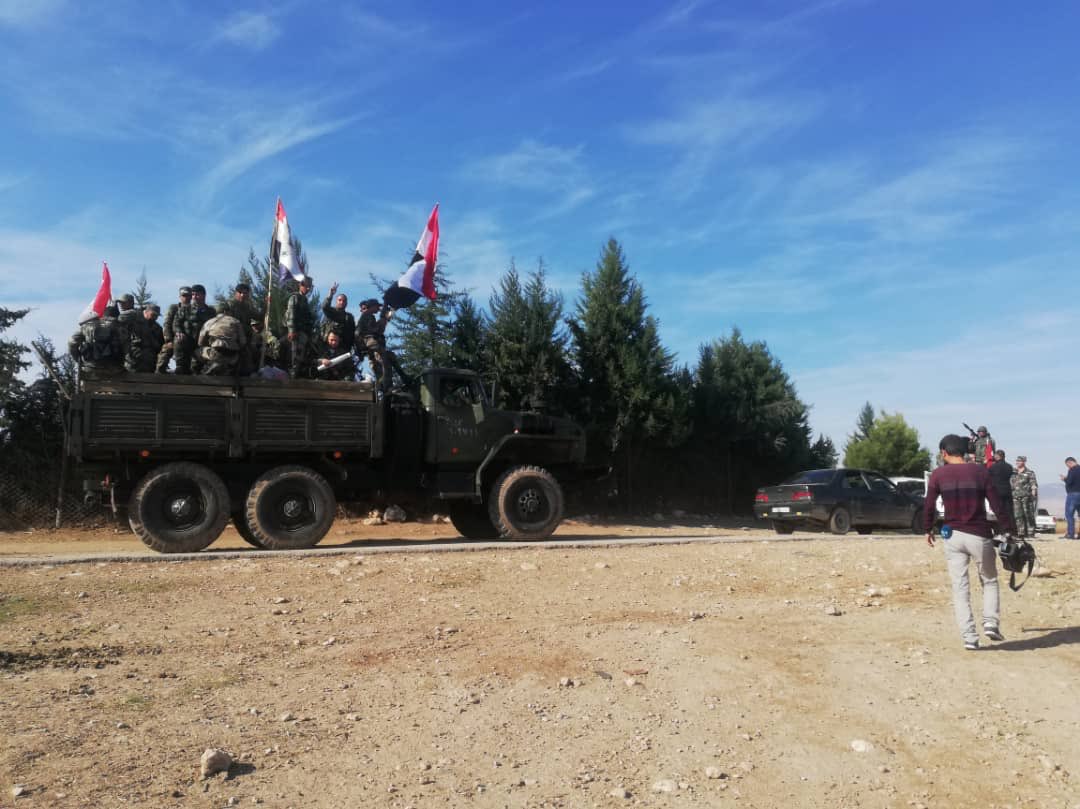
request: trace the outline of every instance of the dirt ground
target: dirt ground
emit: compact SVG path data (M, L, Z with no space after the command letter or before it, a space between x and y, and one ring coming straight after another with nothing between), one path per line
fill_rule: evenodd
M226 807L619 807L1080 807L1080 620L1080 543L1048 538L1036 544L1052 576L1031 579L1018 594L1003 590L1003 629L1007 640L974 653L963 651L953 620L941 545L931 550L920 537L797 534L793 543L735 525L595 525L565 524L561 536L707 536L715 539L687 544L479 550L365 553L377 538L422 541L453 535L446 525L337 526L326 544L343 546L343 556L221 558L207 552L198 562L97 562L0 568L0 807ZM130 534L0 535L0 556L140 547ZM200 777L200 755L216 746L235 757L228 772ZM243 546L231 532L216 547Z

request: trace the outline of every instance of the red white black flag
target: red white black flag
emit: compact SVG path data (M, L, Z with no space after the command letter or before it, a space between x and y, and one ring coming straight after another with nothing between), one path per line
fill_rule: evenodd
M418 300L421 295L433 301L436 297L434 277L437 258L439 237L438 204L435 204L424 231L418 243L409 267L402 277L384 292L384 303L391 308L398 309L410 306Z
M271 267L277 265L277 279L279 284L287 280L290 276L299 283L304 277L304 271L298 264L292 250L291 239L291 232L284 207L279 197L277 204L275 226L271 244Z
M94 317L102 317L106 307L112 299L111 286L111 276L107 263L103 262L102 279L99 289L91 303L86 307L80 315L78 322L82 323Z

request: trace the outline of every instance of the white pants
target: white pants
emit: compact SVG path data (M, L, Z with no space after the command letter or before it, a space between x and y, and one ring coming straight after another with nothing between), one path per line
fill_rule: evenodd
M996 566L996 550L991 540L955 530L948 540L944 540L946 561L952 582L953 602L956 620L965 642L977 641L978 634L971 606L969 576L969 563L973 558L977 564L982 586L983 602L983 624L999 627L999 590Z

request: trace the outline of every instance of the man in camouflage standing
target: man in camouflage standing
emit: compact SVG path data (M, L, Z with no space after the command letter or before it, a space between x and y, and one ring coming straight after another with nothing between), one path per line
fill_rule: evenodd
M1036 507L1038 500L1038 485L1035 473L1027 467L1026 456L1021 455L1016 457L1014 473L1011 478L1014 511L1017 536L1024 538L1034 538L1036 529L1035 524Z
M242 375L247 375L255 371L259 356L255 347L254 333L251 324L258 316L258 312L250 302L251 289L247 283L240 282L234 287L233 298L225 302L218 307L218 311L223 312L237 319L243 331L245 340L245 346L240 355L235 373Z
M103 317L99 318L95 316L81 323L79 330L69 339L68 348L70 355L77 360L83 372L90 372L96 376L115 376L123 373L128 345L125 331L117 319L118 309L114 304L105 308Z
M203 325L214 315L214 311L205 304L206 290L200 283L191 286L191 303L186 306L182 305L178 308L173 320L174 346L173 350L177 374L199 373L201 361L196 354L198 338Z
M163 347L163 332L161 326L156 322L160 309L155 303L138 312L128 329L128 349L125 366L129 372L154 373L158 357Z
M162 330L164 341L157 358L156 371L160 373L166 373L170 359L174 357L175 337L174 327L176 315L180 307L189 305L191 297L191 288L183 285L179 290L179 302L171 304L166 311Z
M288 369L290 378L302 377L306 369L308 348L314 326L314 319L306 297L314 286L311 276L305 276L299 283L299 290L291 294L287 302L283 318L288 346Z
M976 463L989 467L993 462L993 456L995 448L994 442L988 431L987 426L981 425L977 428L976 435L971 442L972 451Z

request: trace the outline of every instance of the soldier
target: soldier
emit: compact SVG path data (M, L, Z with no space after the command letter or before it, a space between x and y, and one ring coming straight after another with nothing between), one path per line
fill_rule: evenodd
M196 355L197 341L203 325L214 315L214 311L205 304L206 290L200 283L190 286L191 302L187 306L181 305L174 316L173 327L174 346L173 353L176 364L176 374L199 373L201 361Z
M176 315L180 307L189 305L192 292L190 287L182 285L179 289L179 302L171 304L166 312L163 325L163 345L158 355L156 369L157 373L166 373L170 359L174 357L175 337L174 327Z
M393 352L386 347L385 329L394 311L388 307L383 308L381 315L376 319L376 315L380 310L380 305L377 299L368 299L360 303L361 316L356 330L356 347L366 351L370 364L379 384L383 391L389 391L392 383L392 371L396 371L407 386L410 380L399 365Z
M228 313L228 306L223 304L217 308L217 314L205 323L199 334L197 352L200 362L200 373L207 375L235 375L242 356L248 343L242 325L239 320Z
M129 331L128 351L125 366L128 371L142 373L154 373L158 357L164 343L162 327L156 322L161 309L155 303L142 309Z
M122 326L122 337L127 347L125 354L125 369L129 372L136 372L138 368L142 342L143 330L143 319L139 310L134 308L134 295L126 293L115 300L118 311L117 321Z
M355 337L356 324L353 315L347 311L348 297L343 293L333 298L339 286L335 280L323 302L322 309L325 319L323 325L323 339L331 332L338 334L340 345L340 353L352 351ZM335 300L331 307L331 299Z
M326 336L316 356L317 373L316 378L325 380L342 381L352 381L355 376L355 369L351 356L338 364L331 366L331 361L340 356L349 353L341 346L341 339L336 331L329 331Z
M976 435L970 442L972 452L976 463L982 464L988 467L993 463L993 457L995 448L995 444L986 427L982 425L977 428Z
M303 375L307 365L307 357L309 344L314 325L312 314L306 298L313 286L313 279L306 275L299 283L299 291L291 294L287 302L284 317L284 325L288 347L288 364L289 376L294 379Z
M233 298L227 301L219 307L219 312L223 306L224 311L239 321L244 332L246 345L241 354L236 373L240 375L247 375L253 372L257 365L259 358L258 352L252 353L255 342L251 323L259 315L250 302L251 289L247 283L240 282L234 288Z
M1015 471L1011 478L1011 482L1013 497L1013 509L1015 517L1017 536L1025 538L1035 537L1035 517L1038 498L1038 485L1035 473L1026 466L1026 456L1021 455L1016 457L1015 466Z
M118 311L117 307L113 305L105 308L104 315L101 319L96 316L82 322L79 330L70 339L68 345L69 353L77 360L83 372L90 372L96 376L115 376L123 373L127 348L124 330L117 319Z

